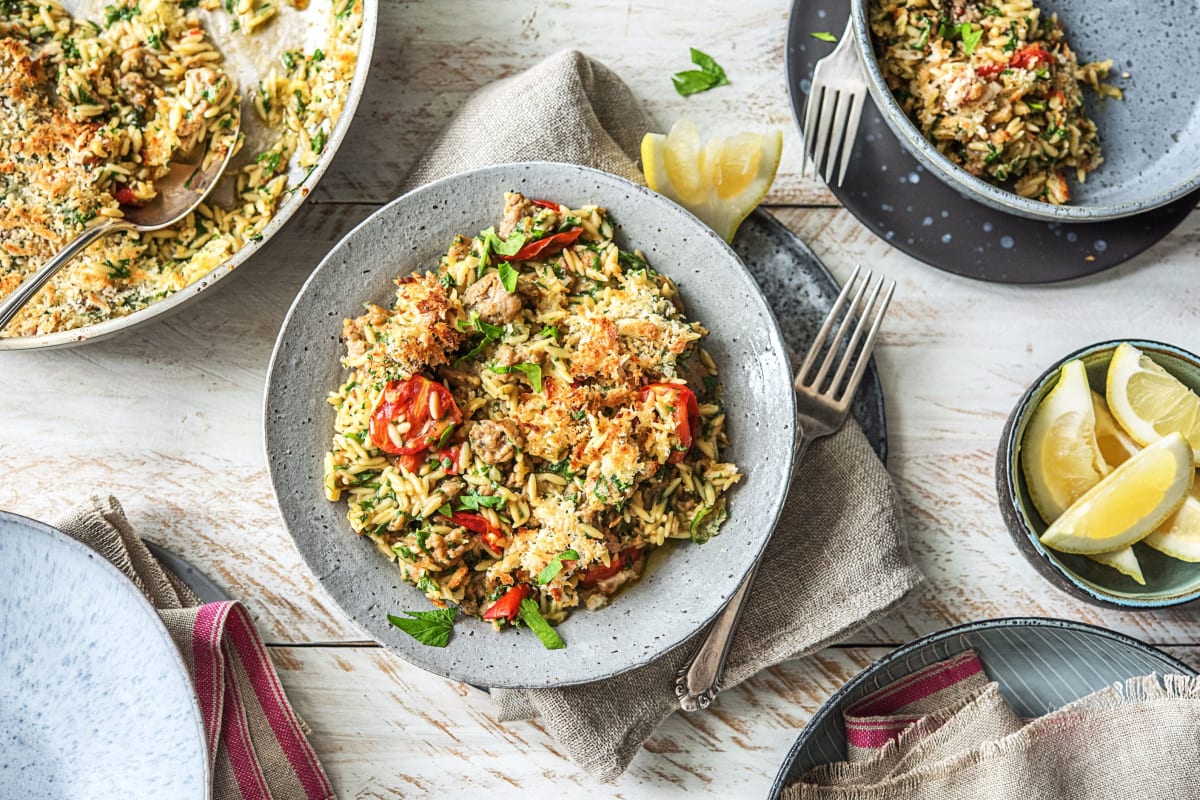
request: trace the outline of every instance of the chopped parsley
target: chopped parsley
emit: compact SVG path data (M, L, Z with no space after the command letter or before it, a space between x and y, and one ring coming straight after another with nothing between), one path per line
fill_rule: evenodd
M110 5L105 7L105 17L106 27L110 27L118 21L128 21L140 13L140 9L137 5L129 6L114 6Z

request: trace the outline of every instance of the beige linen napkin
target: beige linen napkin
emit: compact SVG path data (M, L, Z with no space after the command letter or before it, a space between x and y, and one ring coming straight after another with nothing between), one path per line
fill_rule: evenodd
M783 800L962 800L967 797L994 800L1177 800L1200 796L1200 678L1175 675L1149 675L1106 688L1023 726L994 683L919 719L868 761L820 766L784 790Z
M213 783L212 800L334 800L335 794L305 735L307 730L290 706L269 657L245 608L238 602L203 603L172 572L161 565L130 526L119 503L113 498L92 497L55 526L93 549L128 576L156 608L191 673L203 717ZM104 735L119 736L121 731L107 731Z
M836 643L893 608L922 579L908 557L898 502L889 475L853 421L839 433L812 446L799 467L778 528L768 548L736 636L725 676L725 686L733 686L768 666ZM642 183L635 159L641 138L652 126L626 85L611 70L575 51L565 51L520 74L491 84L469 99L438 140L425 153L405 183L408 189L452 173L496 163L529 160L565 161L597 167ZM544 727L577 763L604 781L618 777L653 730L675 709L674 676L699 643L699 634L651 664L597 684L544 690L492 690L500 721L540 718Z

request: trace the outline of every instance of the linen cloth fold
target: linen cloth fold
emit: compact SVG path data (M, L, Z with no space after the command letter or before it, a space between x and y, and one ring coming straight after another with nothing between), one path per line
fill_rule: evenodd
M731 687L766 667L838 642L893 609L922 579L908 556L899 505L890 477L853 420L836 435L813 444L797 471L780 522L767 550L733 644L723 683ZM450 174L495 163L534 160L571 162L599 168L641 183L636 157L642 137L652 126L629 89L610 69L576 51L563 51L520 74L500 80L473 95L419 161L405 182L407 189ZM677 707L673 679L698 645L702 632L650 664L596 684L552 689L491 691L500 722L537 718L575 762L600 779L610 781L620 775L655 728Z
M334 800L334 792L305 734L305 727L290 706L274 668L246 609L238 602L203 603L172 572L161 565L131 527L117 499L92 497L55 526L98 552L131 579L157 609L192 676L203 717L213 784L213 800Z
M849 761L816 767L784 790L783 800L959 800L966 797L999 800L1125 800L1135 791L1138 797L1163 800L1196 796L1200 765L1193 752L1200 743L1200 678L1175 675L1148 675L1105 688L1025 725L1001 694L998 683L988 681L981 670L968 675L955 667L979 661L970 651L914 674L865 698L846 712L848 744L864 731L864 719L899 721L905 715L918 714L900 731L849 754ZM931 692L912 691L915 682L931 688L930 674L944 681L941 687ZM874 704L878 717L861 717L863 707ZM895 705L897 695L908 692L914 701Z

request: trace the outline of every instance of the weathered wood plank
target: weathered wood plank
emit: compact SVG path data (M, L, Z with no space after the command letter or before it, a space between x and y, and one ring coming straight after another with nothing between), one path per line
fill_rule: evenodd
M672 715L656 732L617 783L603 786L578 769L535 721L497 725L487 695L475 689L427 674L377 648L280 647L270 649L282 679L298 711L313 729L312 741L341 798L439 797L476 798L491 792L506 796L516 791L567 798L616 797L763 797L795 737L818 708L839 687L888 650L881 648L834 648L807 659L788 661L721 695L710 713ZM1200 647L1168 648L1169 653L1200 667Z
M800 148L784 82L785 36L788 4L777 0L746 0L731 15L728 4L712 0L689 4L685 13L671 0L631 3L624 0L598 0L586 3L554 2L507 3L490 0L411 2L383 1L376 50L366 91L349 138L315 195L320 200L383 202L391 198L415 159L472 92L497 79L514 74L565 48L577 48L608 65L623 77L664 131L681 116L691 116L702 129L724 134L744 130L783 129L785 138L784 159L770 199L775 202L833 203L833 198L819 181L799 178ZM687 48L696 47L711 54L725 68L732 85L687 98L675 94L670 74L691 67Z

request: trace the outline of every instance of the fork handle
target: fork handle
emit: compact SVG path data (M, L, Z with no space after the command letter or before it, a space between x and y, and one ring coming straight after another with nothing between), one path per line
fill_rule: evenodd
M16 288L11 294L0 303L0 332L4 329L51 277L96 239L114 230L130 227L126 224L113 221L105 221L87 229L78 235Z
M745 577L728 603L718 615L691 659L677 672L675 692L683 711L693 711L707 708L722 688L725 667L735 631L760 562L756 562ZM796 442L793 463L798 464L812 439L801 430Z

